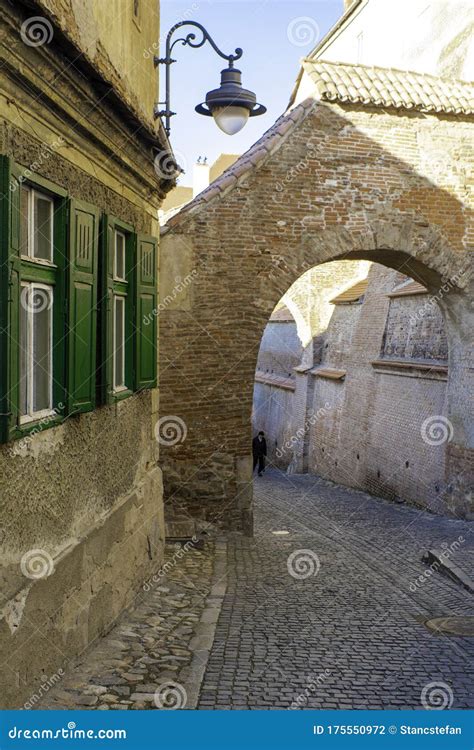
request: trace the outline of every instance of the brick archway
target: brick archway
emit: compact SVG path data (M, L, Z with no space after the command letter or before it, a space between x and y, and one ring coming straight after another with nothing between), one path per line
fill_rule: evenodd
M430 127L442 128L447 150L457 148L463 129L458 122L394 113L356 111L306 100L283 118L246 154L212 186L170 221L162 239L162 284L160 322L161 415L183 419L187 430L186 440L160 449L168 502L236 529L252 530L252 489L249 447L254 374L261 334L276 303L301 273L324 262L345 259L367 259L396 269L423 282L444 308L450 344L449 414L456 435L449 447L450 496L445 507L465 515L467 509L468 466L474 441L469 425L469 331L474 322L467 303L470 272L466 247L468 216L461 198L464 184L453 184L448 192L417 171L417 159L409 151L410 163L400 158L405 140L414 136L424 141ZM393 134L389 150L386 145L387 133Z

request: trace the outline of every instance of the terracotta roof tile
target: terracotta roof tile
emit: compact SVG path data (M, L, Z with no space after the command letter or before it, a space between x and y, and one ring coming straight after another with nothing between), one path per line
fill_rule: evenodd
M336 101L343 103L362 103L374 106L393 107L401 109L416 109L429 112L468 114L474 114L474 83L453 79L446 79L416 72L341 63L334 63L317 60L303 59L303 68L312 80L321 100Z
M290 378L286 378L282 376L273 373L269 373L259 370L257 370L255 374L255 380L256 382L285 389L294 391L296 386L294 380Z
M359 281L352 285L334 298L330 300L330 304L342 304L346 303L355 302L361 299L365 293L367 289L368 283L368 279L366 278Z
M346 375L346 370L343 370L325 367L321 366L314 368L310 371L313 376L319 377L332 380L344 380Z
M428 290L422 284L411 279L407 280L409 281L405 281L395 287L388 295L389 297L410 296L412 295L427 294Z

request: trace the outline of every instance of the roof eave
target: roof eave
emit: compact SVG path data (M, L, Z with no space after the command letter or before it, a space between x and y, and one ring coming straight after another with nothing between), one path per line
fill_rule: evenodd
M352 4L319 42L309 54L305 56L305 59L313 57L329 42L331 38L351 16L358 7L362 4L363 0L355 0ZM288 110L293 104L304 73L303 65L301 66L293 88L287 108Z

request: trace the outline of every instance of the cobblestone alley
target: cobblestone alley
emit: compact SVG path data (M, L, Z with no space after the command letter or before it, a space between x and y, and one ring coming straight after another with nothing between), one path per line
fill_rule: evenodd
M422 623L436 616L469 614L470 593L436 571L420 580L427 566L420 561L429 548L447 549L456 541L457 557L465 563L469 558L470 532L467 522L447 519L391 503L308 476L289 476L272 470L256 483L256 532L253 540L240 536L208 541L203 550L169 548L166 577L157 576L134 608L38 703L32 698L33 707L118 709L175 707L208 709L379 708L469 707L473 638L435 634Z

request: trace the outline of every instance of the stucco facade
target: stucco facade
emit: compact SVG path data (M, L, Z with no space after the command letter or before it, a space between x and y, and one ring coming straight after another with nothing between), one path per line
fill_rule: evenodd
M45 421L22 438L0 444L0 509L2 584L0 631L0 659L3 671L1 708L22 706L43 678L61 668L109 628L121 611L133 601L142 583L161 563L164 540L161 473L154 427L158 414L158 388L140 390L107 406L100 398L88 413L68 415L57 425ZM25 179L46 180L73 201L83 201L141 234L158 236L157 208L170 185L158 180L152 155L168 145L160 125L153 122L153 105L156 100L156 77L151 56L143 54L159 37L158 3L140 0L141 22L134 23L132 2L111 12L110 4L46 0L35 4L2 2L2 58L0 110L0 153L21 169ZM28 36L28 25L37 16L40 37ZM25 574L24 562L28 554L38 568Z

